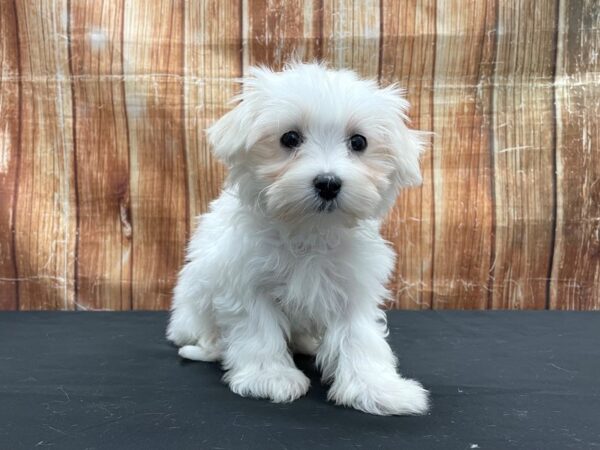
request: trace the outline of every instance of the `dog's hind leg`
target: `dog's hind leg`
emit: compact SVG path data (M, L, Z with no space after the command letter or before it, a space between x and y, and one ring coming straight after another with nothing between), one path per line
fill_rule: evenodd
M311 356L315 356L320 344L320 340L308 333L302 334L292 334L292 338L290 347L294 354L299 354Z
M294 354L300 354L304 355L315 356L319 347L321 340L315 331L303 326L296 326L292 325L290 344L290 348Z
M182 358L190 360L198 361L211 362L220 360L222 356L222 351L220 343L220 340L206 341L201 339L193 345L184 345L179 349L178 353Z
M203 289L203 285L196 275L192 265L188 263L182 271L174 291L174 296L169 323L166 335L168 340L181 347L179 353L182 357L195 360L210 361L219 360L221 351L219 331L215 321L212 306Z
M183 320L183 314L174 313L169 327L167 337L177 345L181 346L178 352L181 357L187 359L191 360L211 362L220 360L222 352L221 341L214 319L211 309L200 312L200 315L196 312L191 321L189 316L184 322L176 323L180 320Z

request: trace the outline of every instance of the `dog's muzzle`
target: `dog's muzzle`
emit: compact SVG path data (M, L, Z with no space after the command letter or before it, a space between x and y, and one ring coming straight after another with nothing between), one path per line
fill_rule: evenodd
M326 174L321 174L314 178L313 183L315 189L318 196L322 199L328 202L336 198L341 189L342 184L342 180L334 174L330 173L324 173Z

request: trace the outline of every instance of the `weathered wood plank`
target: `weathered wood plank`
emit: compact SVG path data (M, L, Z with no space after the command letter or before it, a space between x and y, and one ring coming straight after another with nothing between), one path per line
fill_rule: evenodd
M186 4L185 15L185 131L189 197L191 228L197 215L207 211L208 204L220 194L225 174L224 167L215 160L208 145L205 133L206 128L223 115L229 108L228 102L239 90L239 84L234 80L242 75L241 9L239 0L211 0L200 2L190 2Z
M387 84L396 81L408 89L413 127L434 130L433 147L423 158L424 186L403 193L383 229L398 251L397 272L391 280L394 308L515 308L600 309L600 133L596 118L600 117L599 7L593 0L518 2L435 0L382 1L312 0L297 3L278 0L176 0L95 2L91 0L0 1L0 309L52 309L89 308L94 309L167 308L172 286L183 258L186 235L198 214L219 194L226 170L212 158L203 130L232 106L226 102L240 88L234 80L255 63L279 69L292 55L304 61L323 57L332 67L347 67Z
M499 2L498 7L498 31L493 93L493 126L495 217L495 259L493 264L494 276L491 307L505 309L544 309L546 305L547 279L550 268L554 226L553 214L554 118L553 104L554 96L552 83L554 74L556 19L556 10L554 1L531 2L523 0L515 3Z
M320 58L321 54L321 12L319 8L320 1L314 0L308 0L304 2L287 2L283 0L243 0L243 18L244 54L243 66L245 71L251 65L265 65L277 70L281 69L285 63L294 57L300 60L307 61Z
M68 48L68 15L67 0L57 0L52 2L16 1L19 38L22 85L19 185L16 211L15 238L21 309L71 309L74 305L74 258L76 223L75 178L73 159L73 128Z
M19 158L20 110L19 58L18 31L15 5L13 0L0 0L0 7L0 310L13 310L18 308L18 286L17 277L14 232L14 226Z
M75 146L78 200L77 291L78 305L84 308L120 310L131 308L131 292L130 288L131 264L130 258L132 230L130 221L128 148L122 72L122 44L121 40L123 11L123 1L118 1L98 3L92 0L71 2L71 66L73 77L73 91L75 110Z
M126 2L124 7L123 69L125 77L125 88L130 156L131 219L133 231L132 273L133 309L165 309L170 303L172 288L183 258L188 223L183 113L183 2L178 0L149 2L139 0Z
M598 122L600 111L600 9L595 0L577 0L560 3L557 63L555 84L556 90L557 146L556 164L557 168L557 220L554 261L552 275L550 307L558 309L600 310L600 126Z
M494 46L495 5L493 1L469 2L451 0L436 11L436 43L434 97L434 142L435 208L434 273L433 308L453 308L482 309L487 307L490 264L492 243L491 238L493 222L492 195L492 174L489 148L490 106L490 83Z
M414 0L403 2L384 0L382 6L382 58L380 79L383 84L398 82L407 92L407 97L411 104L411 127L423 130L433 130L433 78L435 43L435 0ZM431 308L432 287L433 199L433 177L431 148L422 156L423 187L402 192L395 207L383 227L383 234L394 246L398 254L395 273L392 277L390 287L393 297L391 307L406 309Z
M352 68L365 77L377 78L379 74L380 54L380 34L381 26L380 22L381 14L379 0L371 0L360 2L355 2L351 0L324 0L323 5L323 57L335 68Z

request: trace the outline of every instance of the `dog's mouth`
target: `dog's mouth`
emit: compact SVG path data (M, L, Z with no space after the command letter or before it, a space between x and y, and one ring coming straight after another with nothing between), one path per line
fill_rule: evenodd
M338 208L338 203L336 199L332 199L334 200L321 200L319 204L317 209L319 213L323 212L330 213L334 211Z

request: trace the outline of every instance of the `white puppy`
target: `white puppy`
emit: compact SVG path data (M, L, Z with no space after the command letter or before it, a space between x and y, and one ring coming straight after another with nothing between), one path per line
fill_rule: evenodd
M418 382L400 377L396 370L396 360L386 340L387 331L385 313L379 308L387 295L386 282L394 267L395 255L379 233L380 221L394 202L400 188L421 183L419 160L424 135L405 127L407 104L396 87L379 88L375 82L359 79L354 72L328 70L324 65L291 63L281 73L254 67L245 81L240 103L207 131L215 155L231 168L224 191L201 219L188 247L187 260L176 285L167 338L180 347L179 354L186 359L222 362L230 389L240 395L289 402L307 393L310 381L294 364L291 351L315 355L325 381L330 382L329 399L372 414L422 414L428 410L428 394Z

